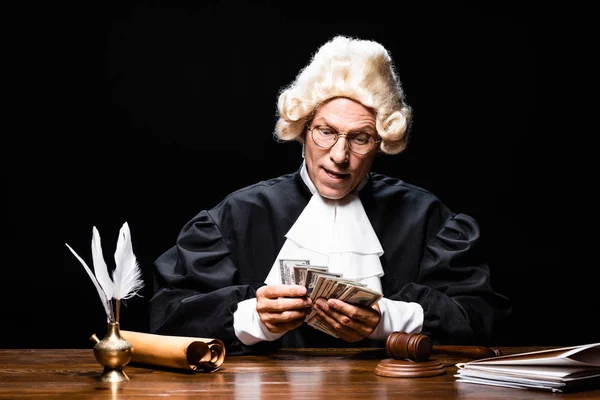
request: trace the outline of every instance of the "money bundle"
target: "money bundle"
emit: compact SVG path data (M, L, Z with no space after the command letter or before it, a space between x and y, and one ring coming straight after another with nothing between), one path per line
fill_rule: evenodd
M320 298L328 299L335 298L356 306L369 307L381 299L384 296L380 293L368 288L364 284L351 280L343 278L342 273L337 273L329 272L327 266L322 266L310 265L310 260L290 260L280 259L280 264L281 280L283 284L295 284L307 287L307 295L311 298L313 302ZM305 322L311 326L335 337L339 337L335 332L331 330L316 317L316 312L313 311L305 318Z

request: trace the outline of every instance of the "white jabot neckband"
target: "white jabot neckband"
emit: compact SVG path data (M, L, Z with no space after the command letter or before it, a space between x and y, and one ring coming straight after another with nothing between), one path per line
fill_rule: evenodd
M362 280L373 276L380 277L384 275L379 257L383 254L383 249L364 210L363 206L358 196L358 191L363 188L369 177L365 177L356 190L339 200L324 199L317 191L315 186L308 176L305 162L303 162L300 173L301 177L313 195L307 205L286 235L286 240L276 259L265 281L266 284L281 284L279 259L309 260L310 265L327 266L330 272L341 273L345 279ZM381 286L373 289L381 291Z

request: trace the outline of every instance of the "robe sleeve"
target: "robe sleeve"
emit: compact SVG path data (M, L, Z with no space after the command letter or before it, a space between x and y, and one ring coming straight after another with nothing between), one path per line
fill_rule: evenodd
M156 260L154 264L154 294L150 302L150 333L209 338L217 338L223 341L229 354L239 354L247 352L247 348L236 338L233 327L233 315L239 302L256 296L255 289L248 285L238 284L238 271L228 246L219 229L207 211L203 211L185 225L178 237L175 245Z
M464 214L457 214L445 222L441 228L427 243L421 260L418 279L414 282L406 284L399 292L389 297L389 299L420 303L423 308L424 316L422 333L434 338L435 342L453 344L487 344L491 337L494 322L499 318L509 313L510 306L507 298L494 292L491 287L489 267L484 260L480 243L480 228L474 219Z

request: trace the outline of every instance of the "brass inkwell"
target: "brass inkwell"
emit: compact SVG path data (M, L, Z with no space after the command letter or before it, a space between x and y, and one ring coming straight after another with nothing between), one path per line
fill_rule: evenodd
M104 382L118 382L129 381L127 374L123 371L123 367L131 361L133 348L131 343L123 338L120 334L119 315L120 301L111 300L112 304L115 305L116 313L116 317L114 322L108 322L107 327L107 331L102 341L94 334L89 338L96 343L93 349L94 355L96 359L104 368L102 375L99 379Z

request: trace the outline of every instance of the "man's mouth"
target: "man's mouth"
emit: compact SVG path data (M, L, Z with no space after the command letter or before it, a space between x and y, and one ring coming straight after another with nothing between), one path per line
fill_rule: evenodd
M348 177L349 175L349 173L340 173L329 170L324 168L324 170L328 176L334 179L344 179Z

